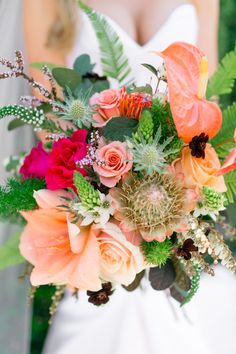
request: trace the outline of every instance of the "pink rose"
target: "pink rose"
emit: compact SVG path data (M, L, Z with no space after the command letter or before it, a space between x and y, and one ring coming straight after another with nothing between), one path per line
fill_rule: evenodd
M113 222L109 222L103 227L97 225L93 227L93 232L95 233L98 243L100 251L100 277L102 280L109 281L115 283L119 283L127 286L133 282L135 278L137 273L141 272L145 267L144 257L141 252L139 247L135 246L128 241L122 232L118 225Z
M79 171L82 175L86 176L86 171L83 169L78 167L75 163L81 160L86 156L87 152L87 142L86 144L87 131L82 129L74 132L70 138L64 138L54 142L48 161L49 168L47 172L46 177L47 188L51 190L56 190L56 189L73 187L74 185L73 177L75 171Z
M97 112L93 115L93 119L97 122L93 123L94 128L95 127L101 127L106 125L107 121L114 117L120 116L120 111L119 106L120 104L121 92L120 90L112 89L107 89L109 90L105 90L100 93L96 93L92 96L90 100L90 104L91 106L95 106L95 111Z
M45 178L48 168L48 158L49 154L43 149L43 145L42 142L39 142L38 145L31 150L30 154L25 157L24 162L20 169L20 173L24 176L25 180L27 178L33 177L38 178Z
M94 171L98 173L101 183L110 188L115 186L120 180L132 167L132 155L127 150L124 143L118 141L114 141L109 144L104 146L97 150L97 156L99 160L104 162L104 164L100 166L97 164L93 164Z

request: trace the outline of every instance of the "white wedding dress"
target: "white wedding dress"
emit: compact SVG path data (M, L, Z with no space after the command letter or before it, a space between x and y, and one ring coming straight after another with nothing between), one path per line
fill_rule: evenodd
M88 303L86 293L80 293L78 301L67 293L59 308L51 328L45 345L44 354L131 354L190 354L235 354L233 341L236 324L236 280L229 274L219 268L215 279L210 279L204 275L200 290L193 301L182 310L177 302L169 297L166 292L158 292L151 289L147 281L143 281L142 288L130 293L119 287L112 296L108 304L98 308ZM143 46L138 45L117 23L106 17L118 34L123 42L125 51L130 61L134 76L139 84L145 84L150 81L150 73L139 64L144 63L150 63L156 66L161 65L161 59L150 52L163 50L174 41L182 41L196 43L198 32L198 20L194 6L187 4L183 4L176 9L157 33ZM92 28L86 16L82 15L81 24L76 45L67 62L71 65L77 56L84 53L90 54L93 62L99 62L99 51L97 41ZM97 64L96 70L101 73L101 68Z

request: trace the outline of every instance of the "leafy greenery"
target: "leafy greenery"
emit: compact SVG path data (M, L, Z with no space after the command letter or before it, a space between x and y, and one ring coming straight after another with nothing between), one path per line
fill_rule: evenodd
M188 291L186 296L184 300L181 305L183 306L184 305L190 302L198 290L200 282L200 280L201 268L197 265L195 266L194 266L196 274L192 277L191 282L191 286L189 291Z
M218 96L231 93L234 86L234 81L236 78L236 48L235 46L234 50L226 54L224 58L222 60L217 70L212 77L209 82L207 90L207 97L209 98L213 96Z
M126 137L132 137L133 134L137 132L138 126L138 120L126 117L115 117L110 120L106 125L103 130L103 134L106 139L108 140L115 141L117 140L122 142L126 140Z
M169 288L174 283L176 276L175 268L174 267L173 262L169 259L164 266L160 267L151 268L149 274L149 280L151 285L154 290L164 290Z
M6 186L0 188L0 217L4 219L4 220L9 219L14 221L16 216L19 215L19 211L25 211L34 209L38 206L33 196L35 190L36 191L45 188L45 183L43 180L35 179L27 179L23 181L18 179L10 178L7 181Z
M30 66L35 69L37 69L41 71L42 70L44 66L46 66L51 70L59 66L56 66L58 65L52 63L46 62L34 62L36 63L31 63Z
M229 151L230 148L234 147L235 144L233 135L236 128L236 102L234 102L234 103L223 111L223 122L222 127L218 134L211 140L211 143L216 150L219 156L223 159L228 155Z
M79 2L81 9L87 14L96 33L97 38L99 43L101 55L101 61L103 69L104 75L117 80L122 85L131 72L131 67L130 69L128 59L125 55L123 45L119 37L104 17L93 10L81 2Z
M24 258L21 255L19 251L19 243L20 233L18 232L12 236L7 239L4 244L0 246L0 270L4 269L11 266L24 262Z
M234 170L226 174L225 175L224 177L227 188L227 190L226 195L229 202L229 203L233 203L234 202L234 198L236 195L236 170Z
M73 92L81 82L82 79L80 74L75 70L67 68L57 68L59 67L52 69L52 73L54 78L61 87L65 89L69 89Z
M74 70L76 71L82 76L88 73L91 73L95 65L96 64L91 64L91 60L89 55L85 54L82 54L76 59L73 65Z
M168 259L170 258L172 246L172 242L168 239L167 239L163 242L159 242L155 240L151 242L142 241L141 245L141 249L148 264L157 265L157 266L161 266L165 265Z

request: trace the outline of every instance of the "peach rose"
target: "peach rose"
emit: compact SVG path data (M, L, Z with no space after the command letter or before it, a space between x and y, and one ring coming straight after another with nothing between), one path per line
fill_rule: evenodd
M96 113L92 116L95 121L93 124L94 127L101 127L106 125L107 121L108 121L113 117L121 116L120 115L120 111L119 107L120 103L121 91L116 89L107 89L109 90L105 90L100 93L96 93L92 96L90 100L90 104L91 106L95 106L95 109Z
M85 290L97 291L101 289L101 283L99 275L100 265L100 255L99 244L91 227L79 227L79 224L70 223L68 214L57 208L63 203L61 197L67 197L71 195L62 190L53 191L45 190L41 190L33 193L40 209L21 213L27 222L27 224L22 234L20 244L20 250L22 254L34 267L31 276L31 283L35 286L52 283L57 284L64 284L73 287Z
M144 258L139 248L128 242L118 225L113 222L109 222L103 227L97 225L93 228L99 245L101 257L100 270L100 276L102 280L122 284L127 286L134 281L136 274L142 271L145 267Z
M195 157L191 155L191 149L187 146L183 148L181 158L177 159L173 163L176 173L183 173L184 177L185 185L188 188L200 188L203 186L208 186L214 189L218 192L225 192L227 189L224 180L223 176L215 176L221 167L220 162L216 153L213 147L207 143L205 151L205 159Z
M98 173L101 183L110 188L115 186L119 181L132 167L132 157L131 153L126 150L125 144L118 141L114 141L102 147L97 150L97 156L99 160L104 161L104 164L100 166L96 164L93 165L94 171Z

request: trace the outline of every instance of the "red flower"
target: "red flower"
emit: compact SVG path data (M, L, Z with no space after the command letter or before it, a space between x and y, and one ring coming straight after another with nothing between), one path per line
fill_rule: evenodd
M48 168L48 158L49 154L43 149L43 146L42 142L39 142L38 145L31 150L30 154L25 157L24 162L20 169L20 173L24 176L25 179L28 178L32 177L42 179L40 178L45 178Z
M83 169L78 167L75 163L81 160L86 156L87 152L87 142L86 144L87 131L82 129L75 132L70 138L64 138L59 140L53 144L52 150L50 154L48 162L49 168L46 177L47 188L50 190L57 190L55 189L74 187L73 176L75 171L79 171L82 175L86 176L86 171Z

